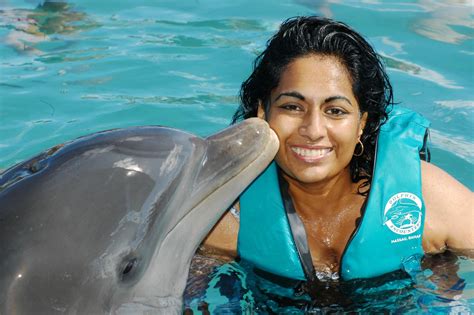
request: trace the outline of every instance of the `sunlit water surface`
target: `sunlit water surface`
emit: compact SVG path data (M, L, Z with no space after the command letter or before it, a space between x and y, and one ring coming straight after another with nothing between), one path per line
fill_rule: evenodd
M0 7L0 169L5 169L52 146L92 132L114 128L142 125L167 125L206 136L227 126L238 102L236 97L240 84L250 72L252 62L282 20L295 15L318 14L344 21L363 33L383 56L394 87L396 101L421 113L431 121L432 161L446 170L472 190L474 183L473 167L474 159L473 39L472 6L470 1L359 1L245 1L124 1L75 1L56 3L29 0L11 1L2 0ZM271 282L245 271L237 263L223 264L206 257L196 257L200 264L194 263L186 296L187 311L256 311L266 313L317 312L361 310L378 312L384 310L399 311L466 312L473 307L474 269L472 260L450 254L426 259L423 270L410 277L397 274L387 278L349 284L324 282L312 290L322 294L295 293L291 285Z

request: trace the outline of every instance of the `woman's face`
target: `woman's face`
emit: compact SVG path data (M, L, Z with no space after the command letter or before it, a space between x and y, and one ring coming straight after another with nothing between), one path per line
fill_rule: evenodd
M349 171L348 167L365 124L367 115L360 116L358 103L353 93L350 75L346 69L336 57L316 55L309 55L298 58L290 63L282 73L279 84L271 93L271 104L266 118L262 106L259 107L258 116L266 119L279 138L280 147L275 159L278 164L287 175L303 183L314 183L323 182Z

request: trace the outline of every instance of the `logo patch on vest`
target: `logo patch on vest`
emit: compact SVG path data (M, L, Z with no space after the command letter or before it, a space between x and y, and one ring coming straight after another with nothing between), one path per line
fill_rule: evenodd
M384 224L393 232L400 235L406 235L414 233L421 227L422 217L422 203L419 197L411 193L406 192L402 192L396 194L390 198L385 207L384 212Z

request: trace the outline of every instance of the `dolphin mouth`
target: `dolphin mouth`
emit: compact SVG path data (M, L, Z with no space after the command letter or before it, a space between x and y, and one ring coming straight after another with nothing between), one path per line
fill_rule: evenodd
M256 135L263 137L260 140L261 144L256 144L257 150L249 150L250 154L254 154L253 159L249 159L247 163L243 163L243 167L235 171L233 175L229 177L219 185L216 185L215 189L209 191L207 195L202 198L193 208L197 208L200 203L205 202L208 197L214 194L224 186L230 182L234 182L237 177L240 177L239 185L234 187L240 187L238 195L266 168L273 159L279 148L279 141L275 132L271 129L266 121L258 118L252 118L245 120L242 124L248 124L255 128ZM234 201L237 196L235 196Z
M225 159L221 154L228 154L229 160L224 169L217 170L212 167L198 176L196 180L195 185L205 188L196 190L197 200L193 205L188 205L190 211L186 212L169 231L168 234L172 234L176 227L180 225L185 218L198 211L207 203L210 208L212 204L222 204L221 209L212 224L205 227L206 231L199 241L199 244L221 216L231 205L245 189L269 164L273 159L279 148L279 140L276 134L269 126L265 120L258 118L250 118L237 125L228 128L205 139L210 142L209 151L213 151L213 145L222 148L221 142L226 142L224 149L230 147L233 149L230 154L225 150L220 150L212 152L206 156L206 163L212 166L215 159ZM215 176L208 171L215 173L221 173L226 171L226 169L231 169L230 176L223 177L223 180L212 183L209 179L215 180ZM235 145L246 148L242 154L235 154L236 148L232 148ZM238 135L228 139L226 135L234 132ZM212 197L218 195L221 202L214 201ZM242 167L235 168L235 166L241 164ZM237 162L231 159L239 160Z
M245 140L252 140L253 144L239 138L234 141L240 146L253 147L257 149L250 149L245 152L253 158L248 158L244 155L235 158L245 160L241 167L234 170L232 175L228 177L206 193L197 198L198 202L197 201L175 226L171 228L169 233L171 233L174 229L186 216L200 208L202 203L209 201L210 196L217 194L221 197L220 192L226 192L231 198L230 203L222 209L221 214L231 206L231 205L243 191L271 162L279 149L279 140L275 132L269 126L265 120L258 118L251 118L244 121L237 126L232 126L219 133L206 139L216 139L222 134L230 131L234 128L240 128L244 133L252 128L252 134ZM228 167L232 168L237 163L229 162ZM228 189L226 185L232 185L232 188ZM208 184L205 179L202 184ZM213 164L212 160L207 162ZM223 170L213 170L216 172ZM197 184L200 183L198 178ZM218 221L216 220L212 226ZM220 214L217 218L219 220Z

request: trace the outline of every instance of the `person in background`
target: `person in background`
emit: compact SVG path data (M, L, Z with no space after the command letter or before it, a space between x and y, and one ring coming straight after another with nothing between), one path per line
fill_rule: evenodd
M52 1L46 0L39 3L36 8L32 10L20 9L8 9L0 10L0 23L12 26L13 29L8 33L4 42L14 48L17 52L35 55L42 55L45 53L37 47L40 43L51 41L53 35L67 35L97 27L99 25L90 19L85 13L74 10L74 5L70 4L65 1Z

